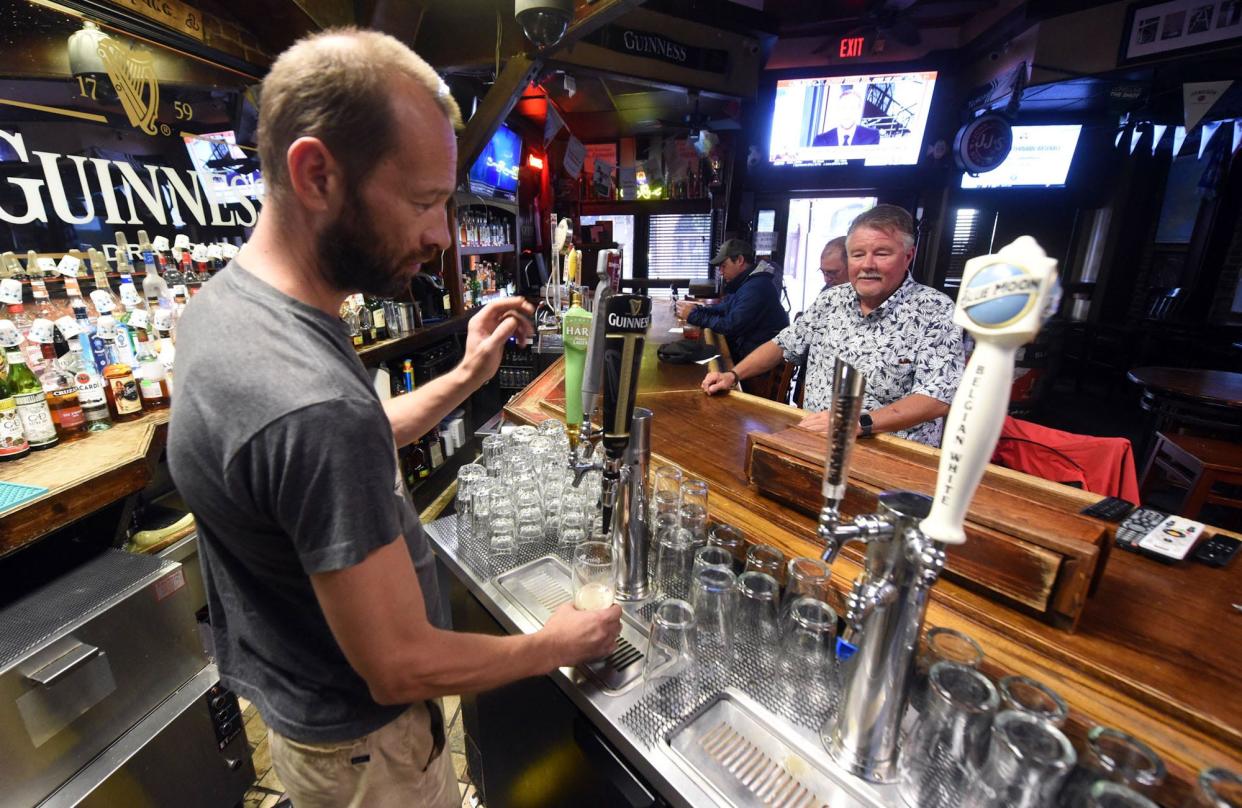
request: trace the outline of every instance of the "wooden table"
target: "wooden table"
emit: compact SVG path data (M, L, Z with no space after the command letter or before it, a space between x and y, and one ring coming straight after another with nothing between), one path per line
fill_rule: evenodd
M1129 553L1113 552L1075 633L1069 634L944 578L933 589L926 625L955 627L978 639L986 654L985 669L992 675L1016 673L1044 681L1059 692L1071 707L1070 735L1079 740L1094 723L1121 728L1148 743L1164 757L1171 778L1161 802L1178 806L1200 768L1219 765L1242 772L1242 617L1230 605L1242 598L1242 564L1219 570L1193 564L1167 566ZM644 355L637 405L653 409L653 464L673 464L709 482L711 517L740 527L750 540L774 544L790 555L819 555L815 520L759 494L748 482L745 466L747 432L783 430L801 420L802 411L741 393L709 398L698 387L705 370L696 366L671 366L656 362L654 341L667 338L656 325ZM557 415L563 406L563 371L559 363L540 376L505 408L509 416L534 423ZM988 474L1028 497L1074 513L1102 497L992 466ZM860 570L859 557L850 546L833 567L834 587L843 592ZM937 450L881 434L873 442L899 456L936 455Z
M1149 422L1143 438L1144 442L1143 450L1139 456L1146 457L1152 447L1155 433L1183 426L1194 426L1213 431L1242 431L1242 373L1224 371L1162 367L1139 367L1128 372L1127 379L1143 388L1140 406L1149 413Z

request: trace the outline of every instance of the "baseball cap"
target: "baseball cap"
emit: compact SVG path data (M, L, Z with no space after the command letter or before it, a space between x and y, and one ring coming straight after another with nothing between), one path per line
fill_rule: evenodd
M750 263L754 263L754 251L751 244L741 239L728 239L720 245L715 255L709 263L713 266L719 265L726 259L734 256L741 255L745 256Z

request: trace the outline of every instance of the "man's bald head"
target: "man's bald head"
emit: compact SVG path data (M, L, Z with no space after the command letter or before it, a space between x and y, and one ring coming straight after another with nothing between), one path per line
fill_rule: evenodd
M360 183L396 143L392 97L397 78L404 77L423 90L455 128L462 126L459 108L434 68L393 37L378 32L345 28L325 31L300 40L279 56L261 87L258 145L266 189L277 199L291 188L286 162L288 149L300 137L320 139L343 168L352 183Z

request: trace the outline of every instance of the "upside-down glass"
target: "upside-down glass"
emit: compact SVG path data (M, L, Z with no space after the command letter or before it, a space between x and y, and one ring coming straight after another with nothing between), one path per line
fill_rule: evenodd
M553 439L557 445L567 444L568 440L564 423L554 418L549 418L541 422L537 427L537 431L539 435Z
M1135 791L1123 785L1108 781L1099 781L1092 786L1089 791L1086 805L1090 808L1160 808L1157 804Z
M493 482L490 492L490 546L493 553L511 553L516 550L517 540L517 510L513 499L506 487Z
M810 597L801 597L792 602L783 619L778 671L779 681L782 696L792 707L808 709L818 716L830 705L838 688L837 664L833 648L837 623L837 614L823 601Z
M491 494L496 480L490 476L471 482L470 528L472 537L486 543L490 541Z
M683 533L688 534L692 543L698 546L705 545L707 540L708 484L703 480L690 479L683 481L680 490L680 527Z
M482 442L483 456L483 463L492 477L498 477L500 473L501 457L508 444L507 438L499 434L485 436Z
M958 808L988 748L988 733L999 704L998 692L988 678L972 668L949 662L938 662L930 670L927 705L902 746L901 768L899 792L905 804L914 808Z
M644 661L643 678L643 698L659 716L666 718L678 718L688 713L695 705L699 692L697 662L696 621L694 609L686 600L667 599L659 604L652 619Z
M782 615L787 614L791 605L801 597L811 597L829 604L829 597L831 572L827 564L820 559L805 557L797 557L789 560L786 566L786 586L782 604Z
M737 641L747 655L753 654L761 669L767 675L774 671L777 654L779 633L778 610L779 586L775 578L762 572L748 571L737 577L738 613L736 632Z
M690 602L695 610L698 658L700 669L704 676L718 683L732 666L734 647L734 631L737 609L737 594L736 579L732 572L716 567L702 569L692 582Z
M539 544L544 536L544 517L542 503L542 494L531 479L526 484L518 486L512 493L516 505L517 537L518 544L523 545Z
M1068 716L1068 709L1063 699L1055 692L1041 683L1027 677L1015 676L1006 676L999 680L997 684L1002 710L1016 710L1029 713L1048 721L1058 727L1063 726Z
M761 544L750 545L746 553L745 570L765 573L775 578L779 579L781 568L784 563L784 555L779 549L771 545Z
M920 652L916 660L914 680L911 687L911 705L918 711L922 710L927 694L929 671L936 662L944 661L951 662L977 669L983 660L983 652L976 642L964 633L949 628L937 627L929 630L925 636Z
M484 466L473 463L462 465L457 474L457 488L455 500L455 506L458 516L465 524L469 524L472 517L471 502L471 487L473 482L487 478L487 470Z
M1146 744L1120 730L1103 726L1094 726L1088 731L1079 763L1065 784L1060 798L1062 805L1076 807L1086 803L1089 790L1094 783L1101 779L1121 784L1152 797L1165 778L1166 768L1160 756Z
M719 523L712 526L708 533L708 545L719 547L727 551L739 562L743 560L746 544L744 536L741 531L730 525Z
M708 545L697 548L694 553L693 567L691 573L692 577L696 575L700 569L711 567L719 567L733 572L733 558L725 549Z
M588 539L588 518L582 509L568 505L562 511L560 515L558 535L558 545L562 547L574 547Z
M688 597L694 559L695 547L680 529L666 527L658 531L659 538L656 550L654 572L654 586L657 593L665 597L680 598Z
M1203 770L1198 776L1194 795L1186 804L1186 808L1242 808L1242 775L1223 768L1216 767Z
M615 568L612 546L607 542L587 541L578 545L574 551L573 572L573 600L575 607L581 610L594 610L607 608L614 603L614 590Z
M986 763L982 766L961 803L967 808L1043 808L1053 803L1066 778L1076 763L1076 753L1071 743L1057 727L1045 720L1021 711L1008 710L1000 713L993 722Z

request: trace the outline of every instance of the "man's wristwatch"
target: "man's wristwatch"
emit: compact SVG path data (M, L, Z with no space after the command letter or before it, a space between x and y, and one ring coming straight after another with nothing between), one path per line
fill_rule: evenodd
M730 387L738 387L740 384L740 377L735 370L730 369L724 372L732 375L734 379L734 383Z
M872 435L873 421L871 414L867 412L862 412L859 417L859 422L861 429L861 436L867 437Z

